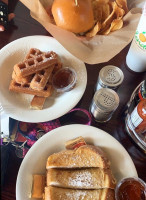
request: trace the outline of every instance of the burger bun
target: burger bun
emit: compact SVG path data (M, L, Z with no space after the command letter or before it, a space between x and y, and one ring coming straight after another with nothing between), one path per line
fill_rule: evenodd
M91 29L94 25L94 20L92 7L91 2L91 0L54 0L53 4L52 5L52 14L54 18L56 25L62 28L72 32L75 33L82 33L86 32ZM77 1L77 5L76 3Z

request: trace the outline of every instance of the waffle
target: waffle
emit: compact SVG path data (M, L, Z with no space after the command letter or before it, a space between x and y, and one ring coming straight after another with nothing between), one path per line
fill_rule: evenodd
M31 102L31 108L33 109L42 110L43 107L46 100L46 97L44 97L34 96ZM52 85L52 76L53 78L52 74L51 74L48 81L48 84ZM54 88L52 86L52 89L50 95L53 93Z
M58 70L62 68L62 64L58 59L58 61L55 65L52 73L55 74Z
M30 75L25 77L17 76L14 70L12 73L12 79L16 81L16 82L21 84L25 83L23 84L30 82L32 80L33 76L34 75Z
M54 68L54 65L51 66L36 73L31 81L30 86L32 89L41 90L43 90L51 75Z
M56 53L55 53L51 51L51 52L42 53L42 54L35 56L34 57L29 59L25 59L24 61L19 63L15 65L14 66L14 71L15 71L17 76L21 76L23 77L33 74L54 64L57 64L57 58Z
M43 52L36 48L31 48L28 54L27 54L25 59L27 59L34 58L34 57L39 55L43 53Z
M34 96L31 102L31 108L39 110L42 110L43 107L46 99L46 97L44 97Z
M49 97L52 93L52 87L53 89L52 84L51 86L48 82L43 90L35 90L30 88L30 83L21 84L16 82L17 81L13 80L10 83L9 90L15 92L28 94L33 95L44 97Z
M45 52L43 52L36 48L31 48L28 54L27 54L25 59L27 59L34 58L34 57L44 53ZM53 51L54 55L54 58L55 56L58 60L58 61L55 65L52 73L54 74L62 67L62 63L60 62L58 57L56 53L54 52Z
M46 98L52 95L53 90L52 81L53 74L57 72L62 66L58 56L55 52L51 51L46 53L47 52L43 52L36 48L31 48L29 52L26 56L23 62L21 62L15 65L14 68L12 75L12 79L14 79L10 82L9 89L11 91L17 92L20 93L24 93L29 94L34 96L30 104L31 108L40 110L42 109L45 102Z

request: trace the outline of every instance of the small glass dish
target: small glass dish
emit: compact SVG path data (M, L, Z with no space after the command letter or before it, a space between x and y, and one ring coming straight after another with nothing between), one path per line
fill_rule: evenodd
M53 77L52 83L54 88L55 88L57 92L67 92L73 89L77 81L77 75L76 71L72 68L68 67L63 67L65 68L62 68L55 73Z
M146 183L141 179L137 177L127 177L129 178L124 178L118 182L115 190L115 199L118 200L145 200L146 198Z

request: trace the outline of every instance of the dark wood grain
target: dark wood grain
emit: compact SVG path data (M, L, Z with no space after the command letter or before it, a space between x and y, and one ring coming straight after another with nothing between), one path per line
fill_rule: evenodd
M146 157L144 153L139 149L127 134L125 130L125 126L123 113L126 105L134 89L140 82L146 78L146 73L135 73L131 71L126 67L125 60L129 48L129 44L128 46L112 59L106 63L91 65L86 64L87 69L88 77L87 87L84 94L82 98L76 107L84 108L88 110L94 93L94 89L98 76L100 69L104 66L111 64L120 67L124 74L124 80L117 92L120 98L120 104L118 108L115 112L112 118L109 122L102 124L92 121L92 125L101 129L107 132L114 137L125 147L132 159L134 163L138 173L139 177L146 181ZM0 48L17 39L23 37L33 35L44 35L51 36L39 23L32 19L27 8L20 2L16 0L9 0L9 10L14 12L16 15L15 19L9 24L9 28L5 31L0 34ZM6 182L4 186L1 191L1 200L12 200L16 199L15 190L16 181L17 175L22 159L17 158L14 151L14 147L11 147L10 152L10 156L8 168L6 178ZM67 117L65 116L60 119L62 124L78 123L82 123L87 120L82 116L80 112L76 112Z

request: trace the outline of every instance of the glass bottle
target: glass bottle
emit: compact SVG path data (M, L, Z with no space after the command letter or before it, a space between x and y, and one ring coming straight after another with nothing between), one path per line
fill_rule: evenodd
M142 81L139 87L138 87L136 92L135 93L135 97L134 98L136 105L141 101L141 100L146 99L146 80L145 80L143 81Z
M146 99L146 80L143 80L135 89L133 92L129 101L127 104L127 108L126 112L130 113L131 115L131 113L137 105L141 100Z
M140 147L146 152L146 99L142 99L144 100L141 100L131 113L130 115L128 112L126 119L125 118L126 129L129 134Z

